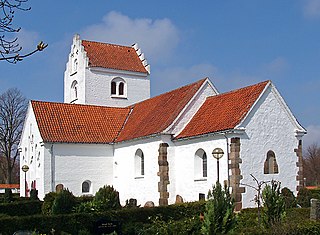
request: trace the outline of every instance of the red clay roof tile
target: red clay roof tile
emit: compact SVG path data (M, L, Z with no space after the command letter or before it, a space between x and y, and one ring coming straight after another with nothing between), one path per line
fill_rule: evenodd
M136 52L132 47L103 43L90 41L82 40L82 45L83 45L89 59L89 66L94 67L98 67L121 70L137 72L143 73L147 73L147 71Z
M129 117L124 127L119 136L116 140L118 142L151 135L153 134L157 134L163 131L171 124L186 105L199 89L202 85L206 79L202 79L202 80L163 94L141 102L134 105L132 112Z
M216 96L208 97L205 102L183 130L175 139L178 139L212 133L220 131L232 129L236 127L248 112L254 103L258 98L268 83L270 81L266 81L261 83L218 95Z
M0 189L19 189L20 188L20 184L0 184Z
M118 108L98 106L59 103L35 101L31 101L39 129L44 142L57 142L80 143L108 143L113 142L123 125L130 111L130 108Z

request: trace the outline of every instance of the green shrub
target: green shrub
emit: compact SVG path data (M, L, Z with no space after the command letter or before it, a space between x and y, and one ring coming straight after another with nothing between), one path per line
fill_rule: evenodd
M93 203L96 209L101 212L104 211L108 210L117 209L121 208L119 197L119 193L113 188L113 186L106 185L98 190L98 191L95 195L94 200L93 198Z
M5 214L11 216L20 216L29 215L40 214L41 212L41 210L42 202L38 201L25 200L23 201L16 201L9 203L0 203L0 213Z
M297 201L298 205L299 205L304 208L310 207L310 201L312 197L312 195L311 191L306 188L301 188L298 192L297 197Z
M297 206L296 198L295 197L292 191L286 187L281 190L281 195L282 195L284 199L286 209L287 208L293 208Z
M56 197L57 197L57 193L55 192L50 192L46 194L44 198L44 201L42 205L42 212L43 214L47 214L47 215L52 213L52 209L53 203Z
M60 192L59 192L54 200L52 207L52 214L66 214L71 213L73 209L76 204L75 196L67 189L64 189Z
M38 190L34 189L31 189L30 194L30 199L33 200L39 200L38 195Z
M121 231L125 234L132 234L134 231L134 234L140 234L144 235L155 234L167 235L172 234L200 234L201 224L199 217L200 216L195 216L190 218L186 218L182 220L173 220L165 221L160 218L162 217L156 217L152 219L152 223L149 225L143 224L141 225L142 229L136 229L133 231Z
M6 203L12 202L13 200L13 195L11 189L6 188L5 190L4 201Z
M309 189L309 190L311 193L311 198L318 199L320 200L320 189L316 188L318 189Z
M223 191L221 185L218 181L214 187L213 185L213 190L208 192L208 200L206 204L206 207L204 215L204 219L203 224L200 231L204 234L223 234L227 233L232 230L235 224L234 205L233 201L226 186Z
M280 192L280 187L281 183L277 181L272 180L271 183L271 187L270 185L266 185L262 192L262 202L263 200L262 216L264 224L268 227L278 224L280 224L285 216L285 202L283 197Z

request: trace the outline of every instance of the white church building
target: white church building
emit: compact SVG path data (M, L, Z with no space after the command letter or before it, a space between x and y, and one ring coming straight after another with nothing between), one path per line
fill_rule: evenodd
M43 199L46 193L67 187L75 195L94 195L99 188L105 185L112 185L119 192L120 200L123 205L127 199L134 198L141 205L151 201L156 205L174 204L177 198L184 201L194 201L204 198L217 180L229 186L236 203L236 209L255 206L253 200L256 192L244 184L255 185L250 173L260 180L280 180L283 186L295 192L303 185L302 152L302 138L307 132L298 122L271 81L266 81L246 87L220 94L210 80L206 78L155 97L150 98L150 67L137 45L125 46L82 40L75 34L64 75L64 103L30 101L20 144L20 168L26 164L30 169L25 173L20 171L20 196L28 196L31 188L37 189L39 198Z

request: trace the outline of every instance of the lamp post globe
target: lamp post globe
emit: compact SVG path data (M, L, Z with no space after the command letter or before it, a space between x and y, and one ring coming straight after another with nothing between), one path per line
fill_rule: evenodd
M22 170L25 174L25 198L27 195L27 187L26 174L29 169L29 166L27 165L23 165L22 168Z
M212 152L213 157L216 159L217 159L217 182L219 182L219 159L223 157L224 153L224 151L220 148L215 148Z

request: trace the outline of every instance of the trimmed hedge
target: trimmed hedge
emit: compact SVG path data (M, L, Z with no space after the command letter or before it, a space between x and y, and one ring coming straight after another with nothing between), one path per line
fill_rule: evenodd
M144 226L149 227L152 222L152 218L160 217L162 221L178 220L192 217L193 215L198 216L204 209L205 202L197 202L193 203L187 203L176 205L172 205L165 207L143 208L125 208L115 211L107 211L103 213L88 213L59 215L37 215L16 217L18 216L0 218L0 232L4 234L12 234L18 230L29 230L49 234L53 228L59 235L63 231L73 234L77 234L81 230L87 230L93 233L94 223L101 218L113 221L119 221L121 225L121 228L124 234L138 234Z
M26 216L30 215L41 214L41 210L42 202L37 200L29 200L25 201L17 201L9 203L0 203L0 212L1 214L5 214L11 216Z

